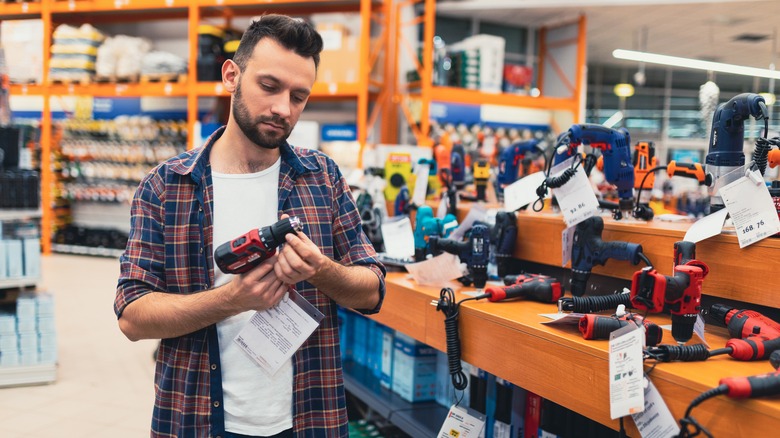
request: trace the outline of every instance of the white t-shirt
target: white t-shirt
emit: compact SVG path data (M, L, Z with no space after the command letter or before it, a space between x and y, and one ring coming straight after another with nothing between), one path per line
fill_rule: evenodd
M293 378L292 361L288 360L275 375L270 376L232 341L253 315L255 311L247 311L217 323L222 374L225 420L226 431L246 435L273 435L292 427L292 386ZM213 249L253 229L271 225L278 220L278 180L281 160L277 160L275 164L260 172L248 174L224 174L212 171L214 208L213 221ZM234 275L222 273L215 264L215 287L228 283Z

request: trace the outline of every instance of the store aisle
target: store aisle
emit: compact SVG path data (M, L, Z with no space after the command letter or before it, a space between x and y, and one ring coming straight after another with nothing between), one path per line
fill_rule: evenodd
M130 342L119 331L112 307L119 265L117 259L62 255L52 255L43 258L42 266L43 278L38 289L51 291L55 297L58 352L59 356L56 382L48 385L11 388L0 388L0 437L8 438L91 437L133 438L148 436L153 402L154 361L151 356L157 341Z

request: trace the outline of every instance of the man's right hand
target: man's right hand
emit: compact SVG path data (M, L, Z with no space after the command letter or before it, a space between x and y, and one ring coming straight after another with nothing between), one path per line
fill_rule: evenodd
M288 286L279 279L273 270L278 257L274 255L247 272L235 275L229 284L226 296L228 305L235 306L239 313L248 310L262 311L274 306L283 298L287 290Z

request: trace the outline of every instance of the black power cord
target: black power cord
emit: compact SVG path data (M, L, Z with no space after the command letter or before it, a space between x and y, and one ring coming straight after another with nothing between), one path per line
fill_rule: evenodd
M579 154L574 155L574 160L569 168L565 169L561 174L554 177L549 176L552 169L552 162L557 148L553 148L552 156L547 162L547 168L545 172L545 179L542 183L536 190L537 198L532 207L535 212L539 212L543 210L545 205L545 201L544 199L547 194L548 188L559 188L571 180L575 175L578 168L583 162L583 157Z
M643 206L640 204L642 191L643 191L646 180L651 173L654 173L660 170L664 170L668 168L667 166L656 166L646 172L642 180L636 196L635 205L633 212L633 216L638 219L650 220L653 216L653 211L648 207Z
M703 434L709 438L713 438L713 435L694 418L691 415L692 409L707 400L716 396L728 393L729 388L726 384L722 384L717 387L704 392L691 402L686 411L684 417L679 421L682 427L678 437L683 438L694 437Z

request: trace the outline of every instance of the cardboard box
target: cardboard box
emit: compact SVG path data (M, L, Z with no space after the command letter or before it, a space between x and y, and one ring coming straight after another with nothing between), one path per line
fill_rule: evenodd
M392 388L393 364L394 350L395 330L386 326L382 326L382 337L380 386L390 389Z
M410 402L426 401L435 400L436 382L436 350L398 331L394 341L392 390L404 399Z
M359 67L359 53L360 43L359 38L352 36L344 36L342 44L338 49L324 50L321 53L317 77L317 81L328 84L339 83L355 83L358 81Z

